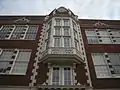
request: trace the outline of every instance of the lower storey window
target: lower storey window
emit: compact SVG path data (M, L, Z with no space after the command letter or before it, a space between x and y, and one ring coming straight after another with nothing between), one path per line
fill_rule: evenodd
M120 77L120 53L92 53L93 62L95 67L95 70L97 78L109 78L114 77L112 78L116 77Z
M0 74L26 74L26 72L27 68L31 53L31 50L27 49L1 49L0 58Z
M71 67L53 67L51 70L51 84L54 85L72 85L73 83L73 75L72 71L73 71Z

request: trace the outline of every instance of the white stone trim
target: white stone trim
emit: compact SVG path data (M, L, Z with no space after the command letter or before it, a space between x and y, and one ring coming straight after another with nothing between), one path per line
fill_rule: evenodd
M16 27L16 25L12 25L15 27L13 27L11 32L8 38L5 39L10 39Z
M81 44L80 44L83 49L81 49L83 53L84 51L84 53L83 57L84 55L83 59L85 59L85 65L86 63L85 69L87 70L89 83L90 85L90 87L92 87L92 83L90 73L88 64L86 54L84 46L85 46L83 40L82 36L81 32L82 34L80 27L81 26L78 27L80 35L79 33L79 35L81 40Z
M42 30L41 35L39 41L37 50L35 60L34 58L35 62L33 65L34 67L32 71L33 75L31 77L32 82L29 83L29 86L32 87L33 87L36 82L36 79L35 78L38 74L37 70L39 67L38 63L40 62L39 59L39 57L42 55L39 55L41 51L40 47L41 49L43 45L41 44L43 43L42 40L44 35L42 34L44 34L45 24L43 24L43 29L40 30Z

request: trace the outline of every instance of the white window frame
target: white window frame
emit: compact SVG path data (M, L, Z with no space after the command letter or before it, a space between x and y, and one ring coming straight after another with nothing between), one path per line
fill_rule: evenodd
M61 37L54 37L54 47L62 47L61 46L62 44ZM59 39L59 41L60 45L58 46L57 45L55 41L55 39Z
M109 65L112 65L111 63L107 63L107 60L109 60L109 56L103 60L105 64L104 66L106 66L108 74L110 75L106 76L97 76L97 73L95 69L96 75L96 77L99 78L120 78L120 73L119 75L117 74L112 74L111 72L112 68L109 68ZM94 68L99 65L95 65L95 63L93 59L94 59L93 56L95 54L102 54L104 58L106 54L107 55L110 53L91 53L92 58L94 66ZM120 57L120 53L116 53L119 54ZM114 66L115 65L113 65L113 66ZM120 65L119 64L119 66L120 66Z
M61 20L63 19L57 18L55 18L55 26L61 26Z
M71 84L69 85L73 85L74 84L73 80L74 82L73 72L73 68L70 66L52 66L50 69L50 75L49 79L50 81L50 85L54 85L52 84L53 76L53 68L59 68L59 78L60 76L59 81L59 85L64 85L64 68L70 68L70 70L71 76L70 74L71 80Z
M71 47L71 37L64 37L64 47ZM67 40L66 45L65 45L65 39ZM68 40L67 39L68 39Z
M70 28L68 27L64 27L63 29L64 33L64 37L65 36L70 36ZM68 34L66 35L65 30L66 30Z
M54 35L56 36L60 36L61 34L61 27L55 27L54 30Z
M69 26L70 24L70 20L68 19L63 19L64 25L65 26ZM66 21L67 21L67 22L66 23Z
M14 73L12 72L14 67L16 63L16 61L20 51L25 51L23 50L28 51L31 53L33 51L30 49L4 49L5 50L12 50L17 52L15 53L14 53L11 55L16 57L13 59L11 57L11 61L13 61L12 66L11 64L11 68L8 73L0 73L0 74L4 74L7 75L5 74L12 75L26 75L26 72L22 73ZM30 59L30 57L28 61L26 61L27 63L28 64ZM27 66L26 70L27 72L28 65ZM3 52L3 49L1 51ZM2 54L1 52L0 56ZM31 57L31 54L30 55ZM8 62L9 62L9 61L8 60ZM9 66L8 65L8 67L9 67Z

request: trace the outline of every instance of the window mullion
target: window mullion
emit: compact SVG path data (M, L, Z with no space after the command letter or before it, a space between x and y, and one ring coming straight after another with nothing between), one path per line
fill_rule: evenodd
M11 32L8 38L9 39L10 39L16 27L16 25L13 25L14 27Z
M18 48L17 50L17 54L16 52L15 56L11 69L9 73L11 74L16 62L19 52Z
M64 68L60 68L60 85L64 85Z
M0 47L0 55L1 55L3 51Z
M1 31L3 28L3 24L0 28Z
M29 25L25 25L27 26L26 30L22 39L25 39L25 37L29 28Z

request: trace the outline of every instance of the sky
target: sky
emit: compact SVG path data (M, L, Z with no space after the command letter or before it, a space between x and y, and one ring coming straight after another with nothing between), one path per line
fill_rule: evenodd
M79 19L105 19L120 20L120 0L0 0L0 15L47 15L53 10L58 7L63 6L70 9L74 14L78 15Z

